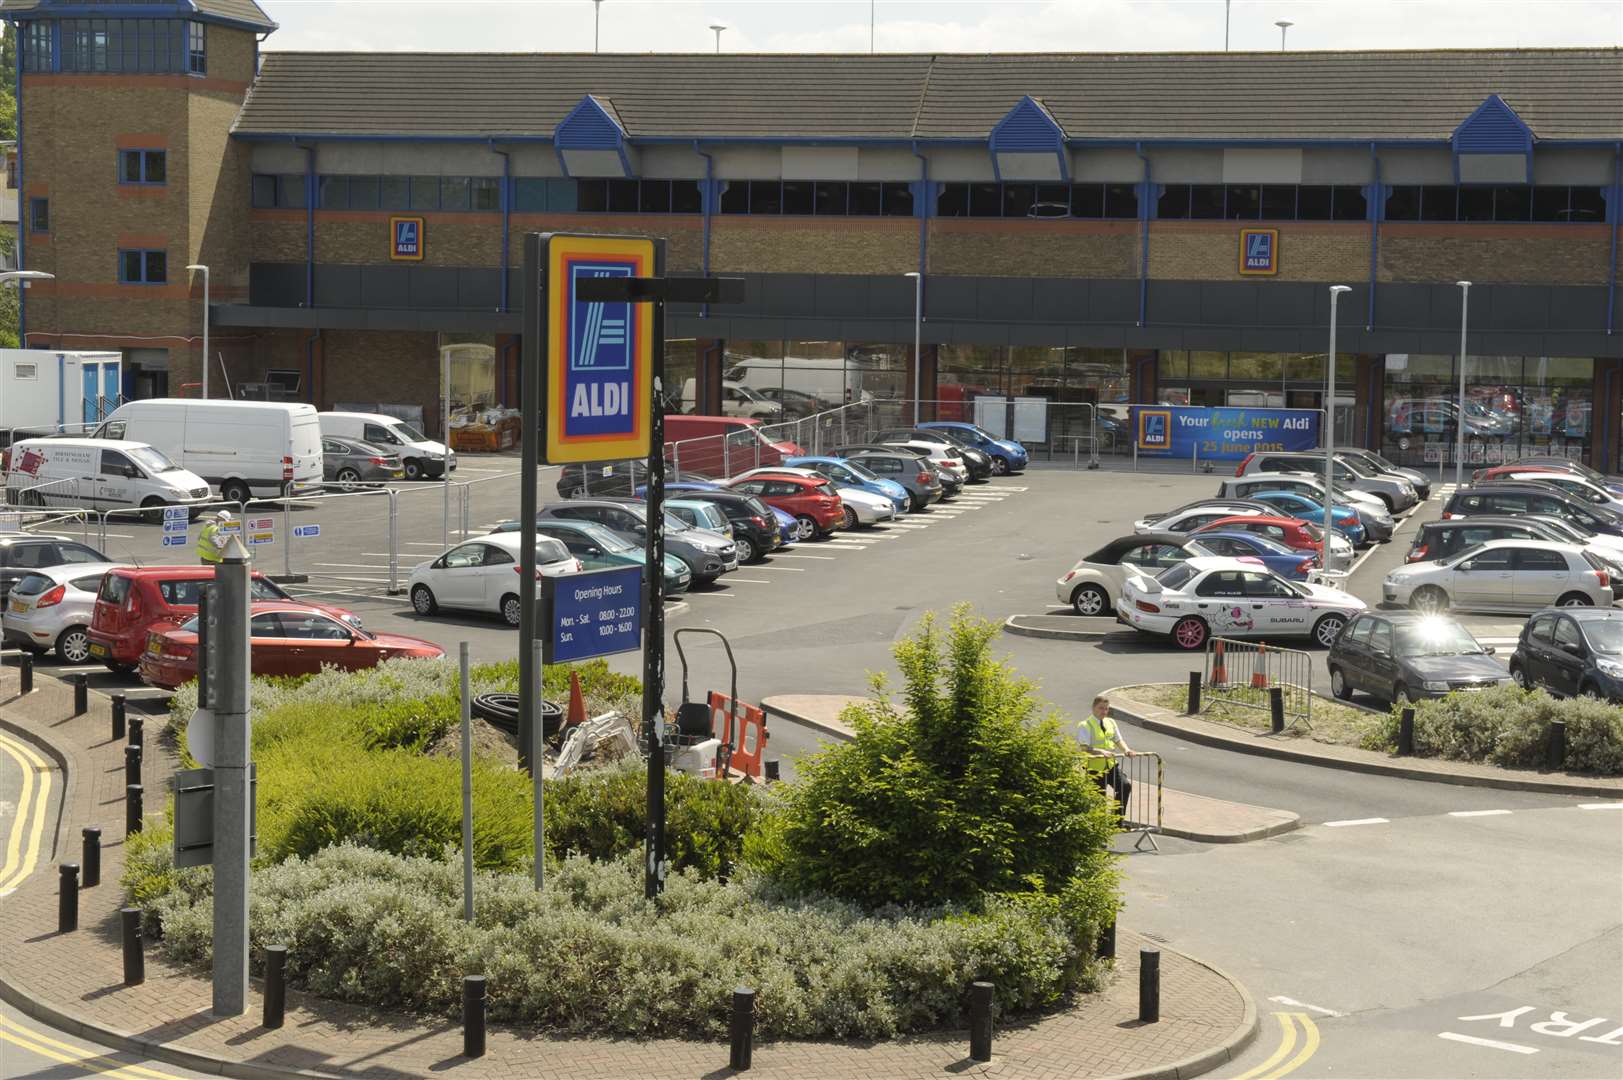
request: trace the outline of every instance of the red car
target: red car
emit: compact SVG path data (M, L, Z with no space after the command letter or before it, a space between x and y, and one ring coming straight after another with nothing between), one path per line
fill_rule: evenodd
M1552 464L1511 464L1500 465L1474 471L1471 476L1474 483L1504 477L1510 477L1516 474L1544 472L1555 473L1571 473L1571 471Z
M191 566L128 567L109 571L104 577L97 597L88 634L90 655L116 673L132 672L142 659L150 631L177 626L196 614L198 599L204 586L213 580L213 567L197 565ZM252 573L252 599L256 601L292 599L261 573ZM359 619L344 609L324 607L326 611L359 627Z
M1303 520L1283 516L1253 515L1220 518L1195 531L1195 535L1222 530L1246 532L1270 538L1295 550L1320 552L1322 532L1317 526Z
M828 535L844 524L844 504L834 487L827 480L791 474L752 475L728 484L732 490L756 496L769 505L794 516L798 524L798 539L805 540Z
M333 615L325 606L278 599L251 604L251 672L255 675L301 675L318 673L324 666L354 671L373 667L391 658L435 659L445 654L441 647L421 639L401 635L372 633ZM196 678L198 664L195 616L181 627L153 629L139 663L141 680L157 687L173 689Z

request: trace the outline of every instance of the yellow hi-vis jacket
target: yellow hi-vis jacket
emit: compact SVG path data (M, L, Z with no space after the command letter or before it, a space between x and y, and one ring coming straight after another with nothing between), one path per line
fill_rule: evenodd
M1113 756L1122 752L1116 722L1108 717L1101 720L1090 712L1077 726L1085 734L1089 753L1086 760L1086 767L1092 772L1107 772L1115 763Z
M217 564L222 561L226 534L223 528L224 523L216 519L207 522L200 531L196 546L196 552L203 562Z

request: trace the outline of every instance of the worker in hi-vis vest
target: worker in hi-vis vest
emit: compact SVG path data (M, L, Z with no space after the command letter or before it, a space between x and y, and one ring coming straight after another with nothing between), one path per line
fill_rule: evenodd
M202 526L196 545L196 551L202 564L213 565L221 562L231 533L225 528L232 520L231 512L221 509Z
M1085 762L1093 780L1103 791L1107 784L1114 789L1119 805L1118 816L1125 816L1131 798L1132 784L1120 771L1120 756L1130 752L1116 722L1109 715L1109 699L1102 695L1094 699L1090 714L1077 726L1086 741L1088 756Z

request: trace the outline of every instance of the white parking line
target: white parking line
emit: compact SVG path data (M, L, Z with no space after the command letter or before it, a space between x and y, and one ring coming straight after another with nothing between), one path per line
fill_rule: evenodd
M728 584L741 583L764 584L771 584L771 581L763 579L754 579L740 578L728 576L723 579Z
M1612 803L1602 803L1580 804L1579 808L1583 810L1623 810L1623 802L1614 802Z
M770 555L771 558L782 558L803 559L823 561L837 561L836 557L831 556L806 555L800 554L786 553Z
M1507 809L1489 809L1487 810L1457 811L1449 812L1449 816L1458 817L1473 817L1507 815L1513 812Z
M759 564L756 569L767 570L778 570L788 572L805 572L806 568L802 568L785 566L775 566L767 564Z
M404 542L404 546L418 546L436 548L440 548L444 546L441 542Z
M356 568L362 569L385 570L389 569L387 565L369 564L337 563L315 562L312 565L320 567L328 567L345 569Z
M1368 825L1389 823L1389 819L1380 817L1361 819L1351 819L1323 822L1324 827L1348 827Z
M1539 1052L1538 1048L1518 1044L1487 1039L1450 1032L1443 1032L1438 1034L1439 1038L1471 1045L1529 1055Z

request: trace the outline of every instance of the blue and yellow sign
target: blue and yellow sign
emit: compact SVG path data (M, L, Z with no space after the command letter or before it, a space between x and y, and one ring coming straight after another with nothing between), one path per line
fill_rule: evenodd
M1139 455L1202 460L1241 460L1253 453L1267 451L1307 452L1320 446L1320 415L1319 411L1269 408L1176 406L1170 407L1130 406Z
M547 348L547 406L545 416L545 460L551 464L646 457L650 451L653 350L653 305L624 302L584 302L576 298L576 286L582 279L610 277L642 278L655 276L655 241L648 239L554 234L548 239L546 260Z
M390 216L391 245L391 261L424 261L426 250L426 230L425 219L420 216Z
M1171 421L1171 409L1140 408L1136 408L1136 421L1137 443L1140 450L1167 450L1172 446Z
M1241 228L1239 235L1239 274L1244 275L1276 275L1278 271L1279 230L1270 228Z

